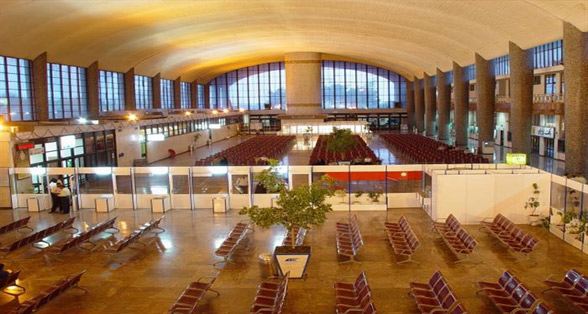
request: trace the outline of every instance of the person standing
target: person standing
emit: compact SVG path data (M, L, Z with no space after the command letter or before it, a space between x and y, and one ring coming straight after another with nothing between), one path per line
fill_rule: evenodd
M51 180L49 184L49 188L52 201L52 206L50 210L50 213L55 213L57 208L60 208L60 201L58 197L59 192L60 192L58 188L57 179L53 178Z
M69 214L70 210L70 197L71 193L70 189L66 186L62 185L60 185L60 192L58 195L59 200L60 204L61 212L65 214Z

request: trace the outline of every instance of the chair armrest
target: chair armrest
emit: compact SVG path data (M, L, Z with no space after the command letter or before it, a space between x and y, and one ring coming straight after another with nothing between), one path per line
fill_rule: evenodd
M488 217L484 218L482 221L481 219L481 223L484 222L485 222L489 220L493 220L495 218L493 217Z
M201 280L206 278L207 279L211 279L211 281L207 283L211 283L210 282L217 280L215 279L218 278L219 273L215 274L217 275L211 276L205 276L198 278L197 282L201 282Z

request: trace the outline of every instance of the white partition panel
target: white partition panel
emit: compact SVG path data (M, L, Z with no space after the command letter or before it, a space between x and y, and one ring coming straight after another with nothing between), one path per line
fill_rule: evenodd
M240 209L244 207L252 206L251 199L251 181L250 171L248 166L230 166L228 172L229 170L229 177L228 177L230 189L229 193L230 203L230 209ZM247 187L247 193L242 193L239 189L243 190L243 187L239 187L238 184L240 182L234 182L237 180L233 180L234 176L242 176L246 177Z
M117 167L112 170L114 177L113 183L114 197L115 208L131 209L135 208L134 204L135 200L133 195L134 195L131 171L131 167Z
M230 209L231 204L230 204L228 180L228 166L210 166L208 167L193 167L192 172L194 184L194 195L193 200L195 209L212 209L212 202L214 198L225 198ZM204 181L203 185L197 186L198 181ZM211 183L209 185L206 181Z
M190 185L191 181L189 177L190 175L190 167L170 167L169 170L170 205L172 209L191 209L190 203L191 197L190 193L191 189Z

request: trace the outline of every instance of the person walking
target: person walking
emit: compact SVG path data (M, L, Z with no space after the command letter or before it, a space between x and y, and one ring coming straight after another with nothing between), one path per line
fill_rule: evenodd
M53 178L50 182L49 184L49 188L52 201L52 206L50 210L50 213L55 213L57 208L60 208L60 202L58 196L59 192L60 192L58 188L57 179Z
M65 214L69 214L70 210L70 198L71 192L70 190L67 186L61 185L58 187L60 188L60 192L58 195L59 200L60 204L61 213Z

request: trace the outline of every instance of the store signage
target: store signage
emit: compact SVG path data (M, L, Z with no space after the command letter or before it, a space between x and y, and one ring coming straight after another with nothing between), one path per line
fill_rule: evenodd
M29 149L29 155L33 155L42 154L44 153L44 148L42 147L37 147L39 148L35 148Z
M164 134L159 133L157 134L148 134L147 137L147 141L164 141L165 139L165 138Z
M506 156L506 163L510 165L526 165L527 163L527 156L526 154L518 153L507 153Z
M551 127L533 126L532 127L532 135L542 137L550 138L554 138L555 136L555 128Z
M61 149L66 149L75 147L75 145L76 139L74 135L69 135L65 136L62 136L60 139L60 143Z
M24 144L19 144L17 147L18 150L24 150L34 148L35 144L33 143L22 143Z

